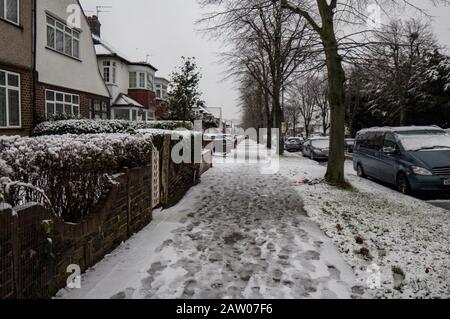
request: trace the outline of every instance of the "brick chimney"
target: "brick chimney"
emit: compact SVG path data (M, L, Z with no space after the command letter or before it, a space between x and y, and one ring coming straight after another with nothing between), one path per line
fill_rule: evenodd
M87 17L88 21L92 34L96 35L96 36L100 37L101 29L101 24L97 16L96 15L92 15L94 16Z

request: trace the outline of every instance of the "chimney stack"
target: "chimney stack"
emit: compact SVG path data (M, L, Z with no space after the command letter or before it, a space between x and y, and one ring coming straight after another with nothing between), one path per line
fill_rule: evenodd
M87 18L92 34L96 35L96 36L100 37L101 29L101 24L97 16L95 15L94 15Z

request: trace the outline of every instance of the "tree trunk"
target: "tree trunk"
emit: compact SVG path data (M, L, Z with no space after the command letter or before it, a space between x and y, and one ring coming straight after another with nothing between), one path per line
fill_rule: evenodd
M399 124L401 125L399 126L405 126L406 124L406 100L404 95L402 91L403 91L402 88L399 87L400 92L399 97L400 118Z
M328 183L335 185L342 186L346 185L344 172L345 152L345 89L344 85L345 81L345 73L342 66L342 58L339 54L333 21L333 10L329 9L321 11L323 26L322 30L323 32L321 36L325 51L327 68L328 72L329 98L331 113L330 144L329 162L325 178Z
M272 134L273 120L273 115L270 108L269 95L270 94L266 91L265 90L264 97L264 102L267 120L267 139L266 143L267 149L271 149L272 145L271 134Z
M284 142L282 128L282 124L284 121L284 117L280 102L280 93L281 89L274 85L272 104L273 113L274 117L274 128L278 129L278 149L279 155L283 155L284 151Z

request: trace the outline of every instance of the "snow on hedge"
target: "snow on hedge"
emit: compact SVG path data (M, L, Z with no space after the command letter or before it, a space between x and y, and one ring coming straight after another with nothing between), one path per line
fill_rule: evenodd
M92 134L90 135L69 135L47 136L28 138L14 136L14 137L0 137L0 171L3 183L2 192L8 203L14 206L30 202L38 202L46 205L66 221L76 222L92 212L93 207L107 194L112 184L112 176L125 167L132 167L150 165L153 146L152 139L141 134ZM44 197L40 190L44 192Z
M164 121L142 122L134 122L122 120L96 120L83 119L79 120L70 120L52 121L40 123L33 131L34 136L54 135L75 134L88 134L111 133L132 133L137 131L135 130L146 129L155 129L174 130L180 128L192 129L193 127L192 122L175 121Z

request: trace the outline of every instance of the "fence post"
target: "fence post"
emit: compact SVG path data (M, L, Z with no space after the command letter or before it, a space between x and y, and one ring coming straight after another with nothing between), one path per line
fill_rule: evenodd
M170 149L171 141L171 136L169 135L164 135L163 148L162 157L161 162L162 160L162 169L161 174L162 186L161 184L162 194L161 202L164 206L168 203L169 193L169 177L170 173L169 171L171 156L171 147Z
M22 299L22 291L21 287L23 286L21 280L22 280L21 276L20 267L20 253L19 238L18 234L19 222L18 214L11 209L12 219L13 217L12 224L12 241L13 263L13 274L15 295L16 299Z

